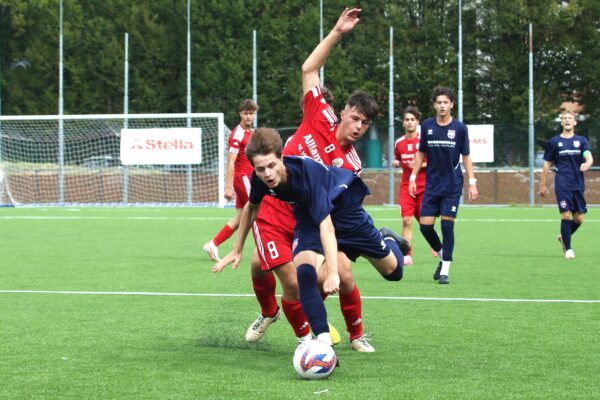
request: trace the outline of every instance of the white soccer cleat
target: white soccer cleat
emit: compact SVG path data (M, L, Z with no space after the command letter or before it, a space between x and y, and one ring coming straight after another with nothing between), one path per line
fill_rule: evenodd
M406 266L412 266L413 264L413 260L411 256L409 255L405 255L407 256L404 256L403 264Z
M208 254L212 261L218 262L221 261L221 260L218 253L218 249L217 247L212 240L203 245L203 250Z
M264 317L261 313L258 317L248 329L246 333L245 338L247 342L255 342L261 339L265 335L266 331L272 323L277 321L281 314L281 310L279 307L274 317Z
M361 352L370 353L375 352L375 350L368 341L367 337L364 335L351 341L351 348L356 351Z
M565 259L575 259L576 257L574 251L571 249L569 249L565 251Z

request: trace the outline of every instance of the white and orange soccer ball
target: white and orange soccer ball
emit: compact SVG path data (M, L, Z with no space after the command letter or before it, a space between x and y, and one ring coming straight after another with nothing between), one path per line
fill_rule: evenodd
M313 380L325 379L331 375L337 364L337 358L332 346L326 344L317 340L310 340L300 344L296 350L293 359L293 367L302 379Z

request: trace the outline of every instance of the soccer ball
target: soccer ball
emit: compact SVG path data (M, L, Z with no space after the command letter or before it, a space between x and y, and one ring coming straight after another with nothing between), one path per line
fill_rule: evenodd
M337 364L337 358L332 346L326 344L320 341L314 339L301 343L296 350L293 359L293 365L296 371L302 379L313 380L324 379L330 376Z

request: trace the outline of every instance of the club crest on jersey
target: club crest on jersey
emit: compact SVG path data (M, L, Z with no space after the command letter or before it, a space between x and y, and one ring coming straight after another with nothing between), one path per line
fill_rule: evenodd
M332 160L331 164L335 167L341 168L343 165L344 164L344 160L341 158L336 158Z
M455 138L456 134L455 130L448 130L447 135L449 139L453 139Z
M433 134L433 130L432 129L428 129L427 133L428 135L432 135Z
M558 145L558 147L563 147L563 143L561 142L559 142Z
M559 205L560 209L565 209L567 208L567 204L565 200L561 200L563 201L560 201Z
M580 146L580 142L578 141L574 141L573 143L575 148L579 148Z

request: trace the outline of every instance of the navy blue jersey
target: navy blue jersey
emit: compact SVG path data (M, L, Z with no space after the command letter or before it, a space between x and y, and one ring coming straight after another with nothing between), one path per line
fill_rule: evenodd
M418 150L426 154L427 159L425 192L439 196L456 196L462 193L464 180L460 164L460 155L470 155L468 132L466 125L454 118L446 127L438 125L435 117L424 121L421 126L421 136Z
M331 166L325 166L310 158L294 156L283 156L283 162L287 170L287 182L285 187L271 189L253 173L249 201L254 204L260 203L265 195L273 196L283 201L294 205L294 212L297 226L303 226L317 228L327 215L331 215L335 228L352 230L356 224L362 225L368 221L349 217L356 217L355 211L362 208L362 202L365 196L369 194L369 190L362 180L351 171Z
M581 164L585 162L583 152L590 149L588 140L584 136L575 135L570 138L564 138L559 135L550 139L546 147L545 152L543 157L545 161L552 162L557 170L555 181L555 191L570 190L585 190L585 186L583 173L580 169Z

